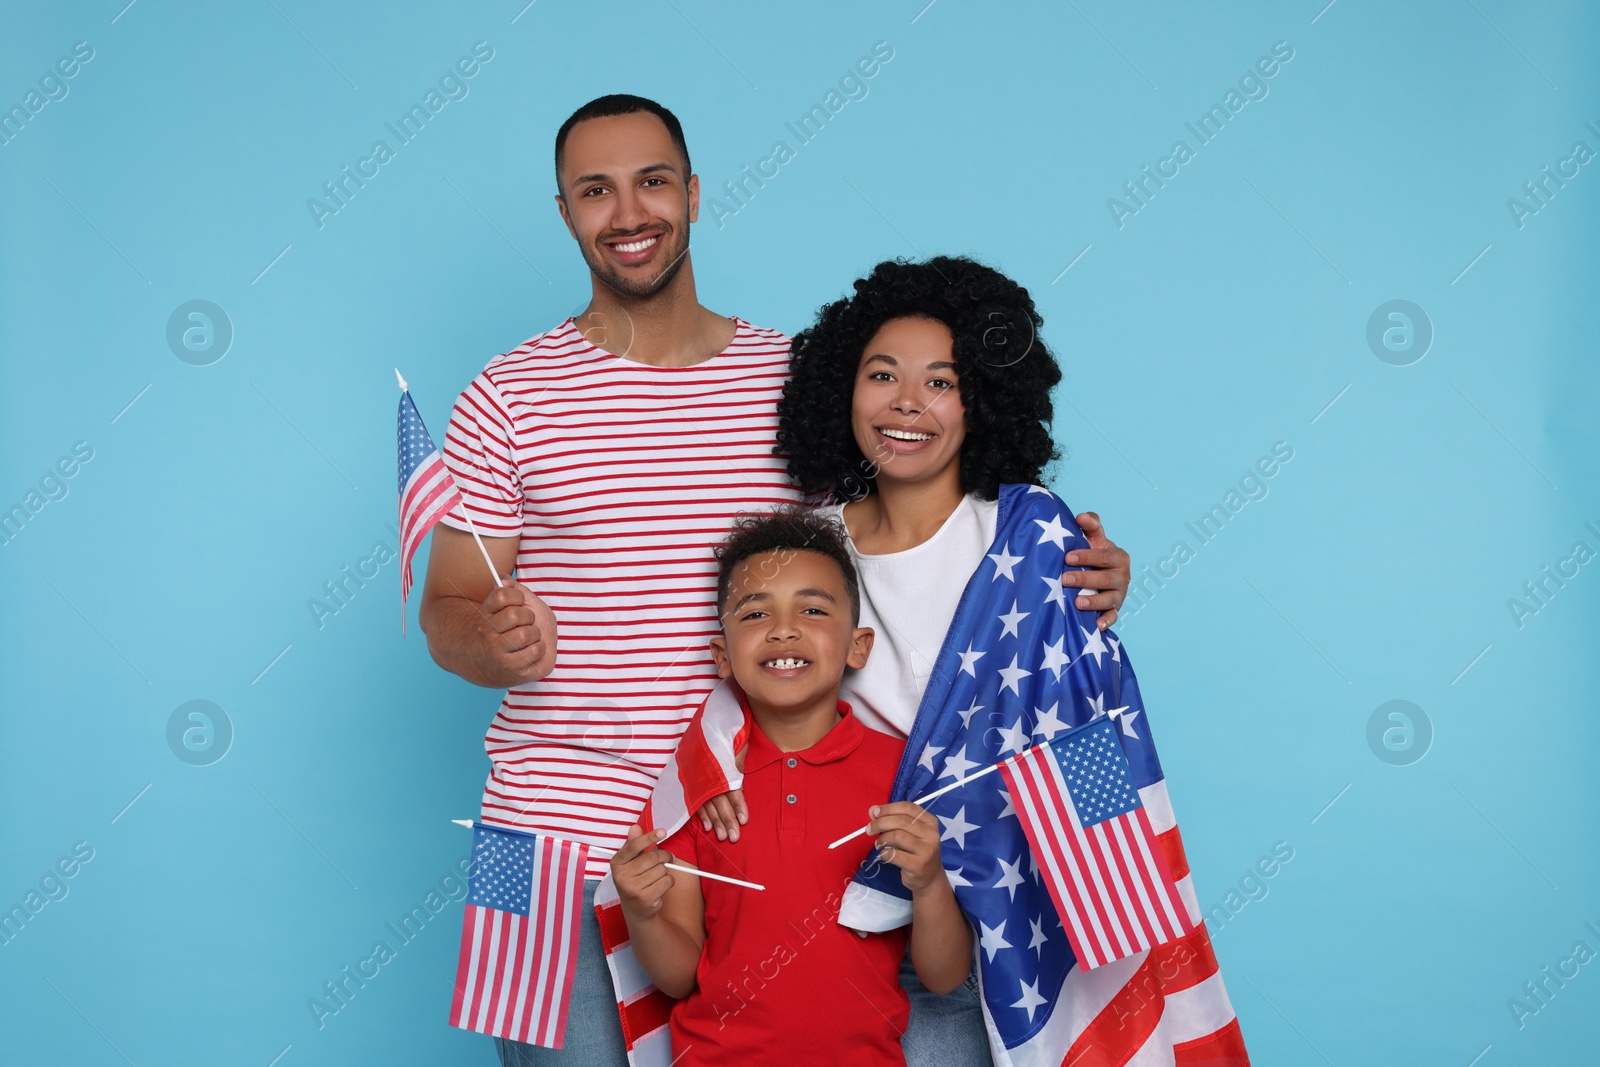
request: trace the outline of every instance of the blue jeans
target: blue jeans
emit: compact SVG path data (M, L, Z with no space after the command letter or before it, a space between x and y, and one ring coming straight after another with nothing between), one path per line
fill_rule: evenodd
M586 879L579 937L579 947L563 1049L553 1050L496 1037L496 1048L502 1067L625 1067L627 1060L615 996L593 907L596 881ZM908 1067L990 1067L991 1061L975 973L958 990L943 996L932 993L917 979L908 955L902 965L900 981L910 1000L909 1026L901 1041Z
M902 965L899 980L910 1001L910 1015L908 1027L901 1040L908 1067L991 1067L992 1061L975 970L963 984L950 994L938 995L928 990L916 976L908 953Z

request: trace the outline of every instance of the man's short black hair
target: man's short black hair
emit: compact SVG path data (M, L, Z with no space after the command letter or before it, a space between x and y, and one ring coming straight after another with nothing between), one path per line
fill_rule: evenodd
M685 181L693 172L681 124L672 112L653 100L630 94L609 94L590 101L579 108L561 125L556 136L554 153L557 183L560 189L560 169L565 145L571 129L580 122L588 119L618 116L642 112L650 113L662 121L683 158Z
M742 515L735 522L728 536L714 551L719 564L717 606L720 617L728 598L733 570L738 564L758 555L775 552L791 555L802 550L827 556L840 567L850 602L852 626L859 623L860 613L859 579L848 547L846 531L840 522L818 510L792 505L766 513Z

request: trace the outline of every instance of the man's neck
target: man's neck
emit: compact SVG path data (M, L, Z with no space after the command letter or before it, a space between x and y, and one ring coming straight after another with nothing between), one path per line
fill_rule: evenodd
M837 706L837 691L830 698L802 711L789 710L779 711L762 707L753 701L749 702L752 718L774 747L783 752L796 752L808 749L820 742L841 719Z
M735 334L734 322L698 304L691 263L686 261L668 285L648 296L636 297L618 292L594 278L590 304L574 319L578 328L591 343L629 361L660 367L687 367L713 357L727 347Z

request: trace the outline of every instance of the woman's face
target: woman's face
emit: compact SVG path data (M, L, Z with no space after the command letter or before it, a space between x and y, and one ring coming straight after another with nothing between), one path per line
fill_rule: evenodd
M866 344L856 375L852 403L852 431L862 454L874 465L877 481L926 482L949 477L959 483L959 461L966 428L953 353L953 338L947 326L935 320L917 317L888 320Z

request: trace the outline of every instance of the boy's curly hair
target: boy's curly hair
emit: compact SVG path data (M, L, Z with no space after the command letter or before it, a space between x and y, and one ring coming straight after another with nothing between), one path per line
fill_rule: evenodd
M765 513L743 514L736 519L728 535L714 550L719 565L716 604L721 616L730 592L732 574L737 565L755 556L771 552L780 553L779 566L796 552L803 551L818 553L832 560L841 570L851 610L852 625L859 623L860 611L859 578L848 546L847 535L841 523L822 511L801 506L785 506Z
M792 338L791 377L780 402L777 454L787 455L789 476L807 493L831 489L837 500L860 499L873 491L876 469L856 445L851 426L851 399L860 362L867 343L888 320L920 316L942 322L951 332L966 426L960 464L962 490L992 501L1003 483L1040 483L1045 467L1059 457L1050 433L1053 409L1049 391L1061 378L1060 369L1039 334L1043 321L1026 289L999 272L967 257L937 256L924 262L884 261L854 284L854 294L823 306L813 324Z

